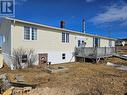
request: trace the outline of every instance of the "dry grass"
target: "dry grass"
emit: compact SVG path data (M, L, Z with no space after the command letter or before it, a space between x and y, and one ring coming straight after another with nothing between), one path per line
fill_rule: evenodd
M127 72L121 71L116 69L112 67L108 67L103 64L95 64L77 63L70 63L66 64L53 65L51 66L55 67L61 66L69 68L69 70L63 73L49 74L40 68L35 68L20 70L12 71L5 67L2 69L0 69L0 74L5 73L7 73L12 81L14 81L13 78L15 74L23 75L26 81L27 82L31 84L39 84L38 86L40 89L43 88L47 87L52 88L59 89L65 90L64 92L66 92L69 90L70 92L74 92L74 94L73 93L71 94L70 95L88 95L88 93L91 93L93 95L101 95L106 94L115 95L113 94L122 95L124 92L125 94L125 81L127 81ZM55 94L58 95L68 95L70 94L65 93L67 94ZM40 93L43 90L39 90ZM51 95L55 95L53 94L48 94ZM44 95L42 94L41 94L39 95ZM36 89L35 92L36 94ZM49 91L48 89L47 91Z
M108 58L107 62L111 62L117 64L123 65L127 65L127 60L124 60L119 58L111 57L113 58Z

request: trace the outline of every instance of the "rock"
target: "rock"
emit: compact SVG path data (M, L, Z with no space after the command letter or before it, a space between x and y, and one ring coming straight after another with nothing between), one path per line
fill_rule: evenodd
M25 81L23 76L19 75L15 75L15 78L17 82L24 82Z
M8 89L2 94L5 95L12 95L12 94L14 87L12 87Z
M2 83L2 88L1 89L5 90L11 87L10 82L7 77L7 76L6 72L5 74L0 75L0 79Z
M7 79L7 74L5 73L6 74L2 74L1 73L0 78L4 83Z
M4 55L0 54L0 69L3 68L3 56Z

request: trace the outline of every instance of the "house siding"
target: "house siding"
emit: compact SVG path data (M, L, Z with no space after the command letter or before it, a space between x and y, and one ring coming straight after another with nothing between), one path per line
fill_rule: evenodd
M23 48L30 48L35 49L35 50L37 54L40 53L48 53L48 61L52 61L54 63L61 63L68 62L70 61L72 57L72 53L74 52L75 42L75 38L74 36L76 35L71 35L70 33L70 38L69 43L62 43L62 36L61 32L53 30L37 27L36 26L37 30L37 40L24 40L24 26L29 26L31 25L16 23L15 27L12 27L13 35L12 43L14 43L13 46L14 49L22 47ZM65 53L67 56L65 60L62 60L62 56L61 58L62 53ZM33 26L31 27L36 27L34 26ZM74 60L75 59L71 60L74 61Z
M93 47L93 37L88 36L84 35L82 35L74 33L69 33L69 43L63 43L62 40L62 32L59 30L50 29L42 27L34 26L35 25L24 24L16 22L14 26L12 28L13 35L12 40L13 45L13 49L20 48L20 47L25 48L31 48L36 50L34 51L38 54L39 53L48 53L48 61L50 61L55 64L56 63L57 63L74 62L75 60L74 55L73 57L74 50L77 45L78 38L79 39L84 40L85 43L86 41L86 47ZM28 26L37 28L37 40L24 40L24 26ZM100 46L103 47L108 47L109 43L109 40L105 39L100 39ZM66 59L63 60L62 57L62 53L65 53L66 55Z
M91 36L83 35L81 34L66 32L68 33L69 33L69 43L63 43L62 40L62 30L53 29L42 27L35 25L28 24L24 23L16 22L15 23L11 23L13 24L8 26L10 27L11 25L11 30L7 36L9 36L9 41L7 45L8 48L6 52L12 53L14 49L21 48L34 49L36 53L36 54L43 53L48 53L48 61L49 61L55 64L58 63L73 62L75 61L75 57L73 56L75 47L78 45L78 40L84 40L82 41L86 42L86 47L93 47L93 37ZM37 40L24 40L24 26L27 26L37 28ZM103 47L108 47L109 45L109 40L107 39L100 38L100 46ZM62 59L62 53L64 53L66 54L66 58L64 59ZM115 46L115 41L113 41L113 45ZM38 61L35 63L38 64ZM65 32L67 31L63 31Z
M109 40L105 39L100 39L100 47L109 47Z

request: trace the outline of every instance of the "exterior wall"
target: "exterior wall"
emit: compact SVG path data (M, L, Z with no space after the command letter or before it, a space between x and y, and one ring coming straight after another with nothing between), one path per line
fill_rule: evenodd
M93 37L91 37L79 35L76 34L75 36L76 40L76 46L78 46L78 40L80 40L86 42L86 47L93 47Z
M93 47L93 37L86 37L86 47Z
M62 33L58 31L47 29L39 27L36 27L37 29L37 40L24 40L24 25L26 26L30 26L32 25L28 25L17 23L16 25L12 26L13 37L12 38L12 44L13 42L12 50L18 48L22 47L23 48L31 48L35 49L36 53L48 53L48 61L51 61L53 63L59 63L70 62L70 59L73 63L74 60L75 62L74 57L72 61L71 59L72 57L74 55L72 55L74 51L75 43L75 38L74 36L76 35L70 35L70 39L69 41L71 42L67 43L62 43ZM62 60L62 53L65 53L66 55L66 60ZM34 27L36 26L32 26Z
M74 62L75 60L75 59L73 55L75 47L77 46L77 40L79 39L84 40L85 43L86 41L86 47L93 47L93 37L82 35L75 33L70 33L69 43L62 43L62 32L60 30L50 29L42 27L37 26L35 25L25 24L17 22L15 24L11 26L12 35L12 39L11 45L12 43L11 50L12 52L13 50L14 49L23 47L22 48L36 49L35 50L37 54L42 53L48 53L48 61L51 61L53 63L57 63ZM28 26L37 28L37 40L24 40L24 26ZM109 45L109 40L103 39L101 39L100 42L100 46L103 47L108 47ZM64 61L62 58L62 53L64 53L66 54L66 58Z
M100 39L100 47L109 47L109 40L105 39Z
M112 47L115 47L115 41L112 41Z
M115 41L106 39L102 39L101 37L100 42L100 47L109 47L109 41L111 41L112 45L112 47L115 47Z

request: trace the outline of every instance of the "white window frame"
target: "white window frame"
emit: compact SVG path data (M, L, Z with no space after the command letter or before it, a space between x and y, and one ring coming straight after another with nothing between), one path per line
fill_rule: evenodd
M66 41L66 36L65 32L62 32L62 43L65 43Z
M23 36L24 40L33 40L31 41L37 40L37 28L28 26L24 26L24 32ZM29 33L29 39L25 39L25 27L27 27L28 28L29 27L30 32L29 30L30 35ZM36 29L36 33L34 33L34 35L32 33L33 29ZM33 37L33 35L34 36L34 40Z
M66 43L69 43L69 33L66 33Z
M31 30L29 26L24 26L24 35L24 40L30 40L31 38ZM25 37L28 36L28 35L26 35L28 31L25 30L27 28L29 28L29 34L29 38ZM26 34L25 35L25 33L26 33Z
M69 43L70 38L70 34L65 32L62 32L62 43Z
M37 28L32 27L31 30L31 40L37 40Z

